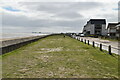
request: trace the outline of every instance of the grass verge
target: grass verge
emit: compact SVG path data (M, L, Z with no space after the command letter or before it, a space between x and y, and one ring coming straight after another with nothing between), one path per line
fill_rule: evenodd
M96 48L94 48L81 42L71 38L67 36L64 39L63 35L54 35L56 36L52 36L42 39L39 40L39 41L32 43L6 54L2 55L2 66L3 74L2 72L3 78L118 78L118 56L113 57L113 56L107 54L101 51Z

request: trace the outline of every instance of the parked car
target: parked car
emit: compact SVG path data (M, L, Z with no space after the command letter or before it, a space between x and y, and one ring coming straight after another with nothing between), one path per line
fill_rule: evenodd
M80 34L80 37L84 37L85 35L84 34Z

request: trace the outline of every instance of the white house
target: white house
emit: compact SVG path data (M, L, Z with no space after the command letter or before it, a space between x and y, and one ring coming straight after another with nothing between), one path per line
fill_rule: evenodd
M107 34L106 24L106 20L104 19L90 19L84 27L83 30L83 34L86 35L93 35L102 36L106 36Z
M120 23L119 21L118 25L114 26L116 27L116 37L119 38L120 38Z
M118 37L117 31L118 23L108 23L108 27L107 28L108 32L108 36L111 38L116 38L117 35Z

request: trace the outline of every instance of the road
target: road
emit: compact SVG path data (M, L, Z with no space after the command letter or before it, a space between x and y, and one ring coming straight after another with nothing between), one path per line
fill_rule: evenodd
M85 39L90 41L90 43L91 45L94 40L95 43L99 43L94 46L100 47L99 46L99 44L103 44L103 49L108 51L108 47L110 44L112 48L111 51L113 53L120 54L120 42L116 41L114 41L104 40L99 38L85 37L78 37L74 36L74 37L85 40Z

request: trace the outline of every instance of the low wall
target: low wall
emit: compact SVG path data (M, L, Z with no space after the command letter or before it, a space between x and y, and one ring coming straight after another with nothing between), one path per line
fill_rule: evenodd
M42 36L38 36L30 37L15 39L2 41L2 45L0 47L0 51L1 51L0 55L3 54L10 52L21 47L33 42L38 41L38 40L46 37L50 36L52 35L46 35Z

